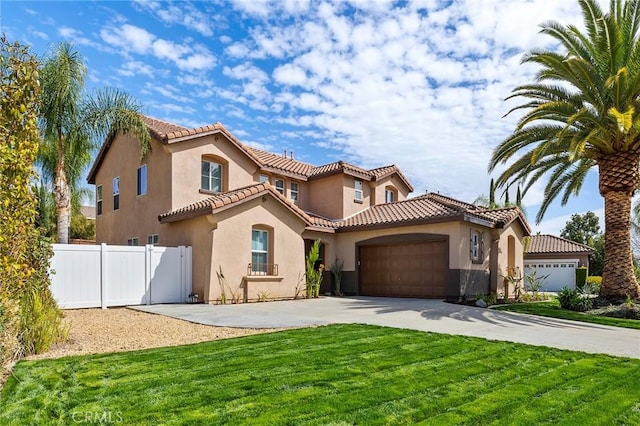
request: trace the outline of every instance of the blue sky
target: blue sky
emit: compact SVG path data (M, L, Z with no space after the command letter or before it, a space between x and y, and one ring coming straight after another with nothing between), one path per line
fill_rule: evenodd
M487 164L493 148L511 132L519 115L502 117L515 104L503 101L514 87L532 80L536 68L519 65L524 52L537 47L553 48L549 39L539 34L539 24L551 19L581 25L577 0L427 0L412 2L378 1L324 2L291 0L273 1L91 1L73 2L0 0L0 31L30 47L41 57L60 41L72 41L84 58L89 71L87 88L121 87L138 100L145 114L189 127L221 122L244 143L274 152L294 151L296 159L318 165L342 159L367 168L396 163L414 184L416 196L428 190L468 201L488 192ZM580 194L565 206L553 203L541 225L534 221L542 195L542 185L535 186L523 200L533 231L558 234L571 214L591 210L602 216L603 202L598 192L595 170L589 175Z

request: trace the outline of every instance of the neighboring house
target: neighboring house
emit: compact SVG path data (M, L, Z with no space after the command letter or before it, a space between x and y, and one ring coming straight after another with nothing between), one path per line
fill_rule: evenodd
M91 220L95 220L96 218L96 210L95 206L88 206L82 205L84 206L80 206L80 213L87 219Z
M576 267L589 267L589 256L593 254L593 248L583 244L552 235L532 235L530 242L526 248L524 259L525 275L536 273L538 277L547 276L543 284L543 290L548 291L559 291L565 286L575 289L576 277Z
M193 247L193 287L203 301L212 302L239 292L243 300L290 298L304 290L304 259L313 240L321 239L321 257L328 268L337 259L344 261L343 292L361 295L458 299L501 290L505 274L523 271L523 238L531 233L522 212L516 207L488 210L433 193L407 199L414 188L395 165L368 170L340 161L317 166L295 160L292 154L276 155L244 145L220 124L190 129L144 116L152 137L152 152L141 164L139 157L139 143L130 136L121 135L104 143L89 174L88 182L96 185L97 241L112 244L133 244L188 245Z

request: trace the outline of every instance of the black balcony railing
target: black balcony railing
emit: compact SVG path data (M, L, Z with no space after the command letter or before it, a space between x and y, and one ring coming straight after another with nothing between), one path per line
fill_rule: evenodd
M278 264L258 263L249 263L247 269L247 276L261 276L259 275L278 276Z

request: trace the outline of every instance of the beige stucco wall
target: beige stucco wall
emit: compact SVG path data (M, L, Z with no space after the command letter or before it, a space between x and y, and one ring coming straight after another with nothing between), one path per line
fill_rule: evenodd
M212 160L224 163L223 191L227 191L250 185L255 183L253 178L258 166L224 136L224 135L216 134L188 140L168 145L168 148L172 154L172 168L171 179L173 183L171 187L172 209L178 208L208 197L212 194L200 191L201 185L201 160L203 156L212 156Z
M311 180L307 182L308 191L312 196L308 199L307 210L311 211L321 216L332 219L343 218L343 199L340 195L343 191L343 174L337 174Z
M296 287L305 285L300 283L304 273L304 243L301 237L305 224L302 220L272 196L267 194L206 218L201 217L164 225L171 236L166 238L173 245L193 245L193 288L205 302L214 303L221 298L221 285L216 273L222 268L222 272L226 279L225 295L229 304L234 291L251 301L259 300L260 295L268 295L268 299L290 298L295 296ZM270 262L278 264L278 278L258 277L245 280L248 265L251 261L251 240L252 228L257 225L269 230L270 246L272 253Z
M170 193L166 189L171 187L171 168L170 157L160 142L151 139L152 152L141 164L139 142L130 136L119 135L113 142L105 157L101 166L96 175L96 187L102 184L103 198L103 207L102 214L96 216L96 241L102 243L126 245L128 239L138 237L141 245L147 243L147 236L160 233L161 226L157 219L158 215L170 210ZM142 164L147 164L147 191L145 195L137 196L137 170ZM115 176L120 178L119 210L113 211L113 202L112 181ZM161 238L160 244L165 245Z

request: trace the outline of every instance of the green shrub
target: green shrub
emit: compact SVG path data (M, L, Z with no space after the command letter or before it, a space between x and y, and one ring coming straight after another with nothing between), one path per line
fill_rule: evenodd
M319 297L319 291L322 280L324 268L324 264L320 264L316 270L316 264L320 258L320 240L316 240L310 250L309 254L306 258L306 298Z
M574 311L583 312L590 310L592 307L593 302L591 298L583 294L577 289L571 289L565 286L561 290L558 294L558 298L560 305L562 308Z
M577 289L581 289L584 285L586 282L586 280L588 272L588 268L586 267L579 267L577 268L576 269L576 287Z

